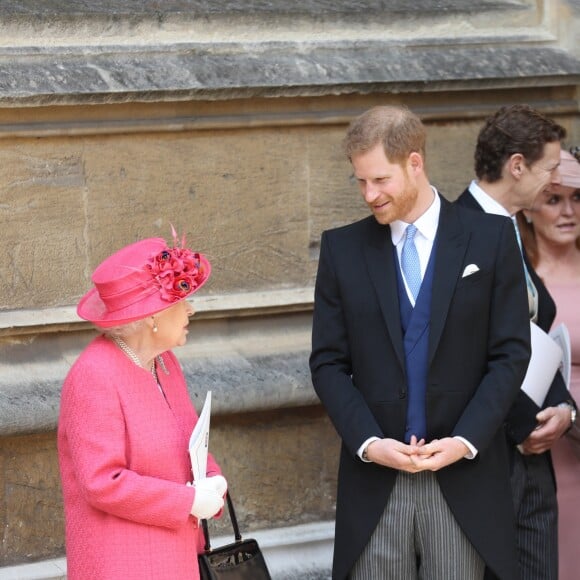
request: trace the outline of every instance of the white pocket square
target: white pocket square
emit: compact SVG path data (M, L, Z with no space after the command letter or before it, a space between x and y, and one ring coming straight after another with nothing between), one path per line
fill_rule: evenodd
M462 275L462 279L473 274L479 271L479 267L475 264L470 264L465 267L465 268Z

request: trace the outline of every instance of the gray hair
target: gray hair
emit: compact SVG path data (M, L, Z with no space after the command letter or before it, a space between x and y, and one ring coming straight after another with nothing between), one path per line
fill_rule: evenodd
M107 327L106 328L95 325L97 330L110 338L124 338L141 332L145 326L145 319L140 319L129 323L117 326Z

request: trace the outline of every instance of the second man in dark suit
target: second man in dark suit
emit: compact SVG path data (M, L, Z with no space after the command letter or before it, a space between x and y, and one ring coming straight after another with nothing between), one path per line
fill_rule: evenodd
M557 373L541 408L521 390L507 418L506 427L512 466L511 480L516 513L519 568L519 580L557 580L557 505L554 476L548 449L571 425L572 410L574 406L560 373ZM488 119L479 133L475 154L475 170L477 177L457 200L457 204L488 213L510 217L522 209L530 209L535 199L556 178L560 159L560 141L565 135L564 128L527 105L515 105L502 108ZM527 303L531 320L547 333L555 317L555 304L522 250L523 261L528 293Z

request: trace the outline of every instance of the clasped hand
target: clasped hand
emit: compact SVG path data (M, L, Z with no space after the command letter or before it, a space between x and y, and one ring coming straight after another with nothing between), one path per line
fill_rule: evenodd
M207 519L212 517L218 513L222 508L224 504L224 499L227 489L227 482L224 477L220 475L216 475L197 480L192 483L195 490L195 495L190 514L200 519Z
M410 473L415 473L426 470L436 471L465 457L469 451L466 445L458 439L451 437L433 440L427 444L423 438L419 440L413 435L409 444L386 438L371 442L367 449L367 457L375 463Z
M563 407L549 407L537 413L536 417L538 424L536 428L523 442L520 448L524 454L539 454L549 450L556 441L567 431L570 426L571 416L570 409Z

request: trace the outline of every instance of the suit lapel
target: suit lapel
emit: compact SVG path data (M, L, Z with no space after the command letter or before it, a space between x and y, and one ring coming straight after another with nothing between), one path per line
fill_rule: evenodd
M396 274L395 268L399 266L395 262L389 227L380 225L373 219L370 228L370 243L365 246L365 257L368 269L389 334L400 364L404 369L404 356Z
M440 340L456 284L460 277L465 253L467 248L468 237L463 230L452 204L441 197L441 211L437 235L437 240L432 291L430 336L429 343L429 364ZM370 243L364 247L368 269L389 334L400 364L404 369L404 353L396 275L398 265L395 261L390 235L390 229L375 222L370 222Z
M454 291L461 274L461 269L467 247L468 237L464 232L458 218L454 206L441 197L441 210L438 228L435 260L435 268L432 288L431 319L429 346L429 364L431 363L443 330Z

